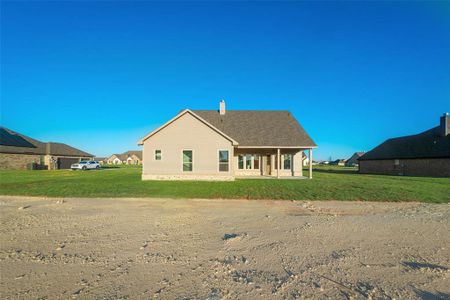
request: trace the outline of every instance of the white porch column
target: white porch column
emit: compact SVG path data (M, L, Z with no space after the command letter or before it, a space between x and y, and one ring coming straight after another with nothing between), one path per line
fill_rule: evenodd
M280 178L279 174L280 166L280 150L278 147L277 152L277 178Z
M309 178L312 179L312 150L310 147L309 152Z

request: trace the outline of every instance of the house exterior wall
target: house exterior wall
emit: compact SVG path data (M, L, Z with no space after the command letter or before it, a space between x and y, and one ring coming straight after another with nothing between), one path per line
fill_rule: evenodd
M57 170L58 168L58 163L57 165L58 158L64 159L65 158L71 158L78 159L78 161L87 160L92 160L92 158L90 157L69 156L63 156L49 155L45 155L44 157L44 161L45 165L47 165L49 170Z
M0 153L0 169L9 169L14 170L23 169L27 169L27 165L31 163L40 163L41 155L21 154L16 154Z
M142 161L137 156L133 154L134 155L130 156L127 160L127 163L132 164L142 164Z
M26 169L30 163L35 163L40 164L42 159L43 164L47 166L49 170L53 170L57 169L57 158L76 158L80 160L91 160L90 157L63 156L59 156L30 154L14 154L0 153L0 169Z
M123 163L122 160L121 160L115 155L113 155L109 157L106 162L108 163L106 164L121 164Z
M234 164L231 162L234 156L232 143L227 139L190 114L186 113L144 141L143 146L143 168L142 179L147 180L165 180L169 179L178 180L234 180ZM219 150L229 150L229 172L219 172L219 164L218 160ZM183 172L183 161L182 150L193 150L193 170L190 172ZM161 160L155 160L155 150L161 150Z
M396 162L394 159L388 160L363 160L359 161L359 172L366 174L376 174L395 175L414 176L437 177L450 177L450 158L437 158L435 159L400 159Z

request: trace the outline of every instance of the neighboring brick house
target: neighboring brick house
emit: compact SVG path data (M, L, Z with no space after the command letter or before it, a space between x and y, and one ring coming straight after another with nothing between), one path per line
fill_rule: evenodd
M358 166L359 163L358 159L366 152L355 152L350 158L345 161L345 166L348 167L354 167Z
M318 147L290 112L283 110L278 111L254 110L225 110L225 101L221 101L218 110L196 110L184 109L172 119L140 140L138 144L144 147L142 180L233 180L237 177L257 177L278 178L282 177L299 178L303 177L303 165L304 151L309 151L309 177L312 177L312 149Z
M62 143L47 142L45 143L31 138L3 127L0 127L0 169L25 169L29 168L40 169L69 169L71 164L84 160L90 160L94 156L90 154Z
M136 150L131 150L120 154L114 154L110 156L107 160L108 165L109 164L116 164L114 165L121 164L134 164L132 165L142 164L142 151Z
M440 126L435 127L420 134L390 139L365 154L359 158L359 172L362 173L411 176L446 177L450 177L450 118L448 114L444 114L440 119Z

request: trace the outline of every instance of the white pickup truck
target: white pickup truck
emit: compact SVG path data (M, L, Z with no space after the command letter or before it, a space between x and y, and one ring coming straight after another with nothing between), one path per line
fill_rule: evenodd
M79 163L73 164L71 165L71 169L74 170L83 170L96 169L100 169L101 167L98 161L80 161Z

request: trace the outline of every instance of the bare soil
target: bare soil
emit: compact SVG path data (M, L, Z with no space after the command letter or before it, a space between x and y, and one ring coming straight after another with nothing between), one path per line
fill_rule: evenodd
M173 299L256 299L260 298L287 299L301 298L388 299L450 299L450 204L292 201L130 199L63 199L12 197L0 196L0 268L1 272L0 295L1 299L61 299L74 298L107 299L150 298Z

